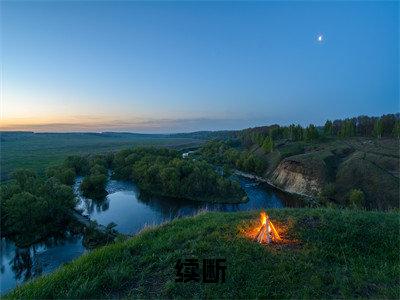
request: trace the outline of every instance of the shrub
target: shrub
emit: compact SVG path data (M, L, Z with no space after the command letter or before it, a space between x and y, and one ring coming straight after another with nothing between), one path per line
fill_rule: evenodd
M49 177L53 177L57 179L60 183L70 186L74 184L75 179L76 175L74 169L70 168L67 168L63 166L56 166L52 167L49 167L46 171L46 176Z
M105 187L107 180L107 176L103 174L94 173L96 174L92 174L85 177L82 182L80 188L84 196L86 197L98 199L103 198L106 194Z
M303 145L298 142L285 146L279 150L282 159L292 156L300 154L303 154L305 151L305 149Z
M319 198L320 203L324 205L324 206L328 206L329 202L330 203L335 199L336 191L335 185L332 183L327 183L322 189L320 193L318 198Z
M365 197L364 192L358 189L352 189L349 194L349 205L355 208L360 208L364 207Z
M88 173L89 169L89 162L87 158L82 156L74 155L72 156L68 156L64 162L64 166L67 168L73 169L77 175L85 175Z

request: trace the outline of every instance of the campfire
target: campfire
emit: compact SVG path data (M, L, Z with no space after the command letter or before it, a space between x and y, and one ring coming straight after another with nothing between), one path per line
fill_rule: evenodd
M267 248L272 247L275 249L280 249L288 247L292 248L301 245L300 241L290 238L290 234L289 236L288 233L289 228L292 228L293 224L289 219L286 223L273 224L273 223L268 215L265 211L262 211L260 215L260 219L252 221L251 223L247 225L245 223L241 230L241 234L250 240L264 245L272 245Z
M263 244L268 244L268 243L281 241L281 238L278 233L275 227L268 216L263 210L260 215L260 219L261 225L257 232L255 236L255 240L260 243Z

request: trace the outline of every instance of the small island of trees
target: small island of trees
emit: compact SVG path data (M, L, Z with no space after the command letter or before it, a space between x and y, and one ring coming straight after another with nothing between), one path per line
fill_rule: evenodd
M168 197L188 199L196 201L217 202L234 203L246 201L245 193L241 188L239 183L231 180L220 175L214 169L212 165L203 160L183 159L180 152L163 148L158 149L154 148L136 148L122 151L115 154L112 166L115 178L133 180L142 190L150 195L166 196Z

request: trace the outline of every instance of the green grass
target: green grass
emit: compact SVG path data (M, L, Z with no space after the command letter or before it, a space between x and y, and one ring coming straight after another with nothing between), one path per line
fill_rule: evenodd
M275 148L273 152L266 154L258 147L253 147L253 151L268 163L263 176L269 178L283 159L293 162L291 170L294 173L300 173L309 178L316 179L321 189L331 183L335 188L335 193L332 197L338 205L347 206L349 192L353 189L359 189L364 192L366 200L363 206L369 209L385 210L399 207L400 161L400 145L398 139L390 138L379 139L358 137L344 139L338 138L330 138L322 141L310 142L297 142L281 141ZM309 195L317 197L318 195L309 191Z
M320 209L285 209L268 211L278 228L285 229L284 238L297 243L281 245L261 245L244 237L242 232L258 223L258 212L224 213L204 213L192 218L179 219L156 228L146 230L134 238L95 250L62 267L52 274L37 279L16 289L7 296L18 298L111 298L130 297L177 298L348 298L358 297L381 298L399 298L400 257L399 215L394 213ZM225 284L185 283L176 283L174 266L177 260L191 257L201 259L206 258L227 258L227 271Z
M93 133L13 133L1 132L1 159L0 163L1 167L1 180L7 179L10 173L17 168L26 168L41 173L50 165L61 163L68 155L78 154L99 153L118 150L134 146L165 146L179 148L191 147L199 145L200 140L188 138L178 138L159 135L118 134L114 133L103 134Z

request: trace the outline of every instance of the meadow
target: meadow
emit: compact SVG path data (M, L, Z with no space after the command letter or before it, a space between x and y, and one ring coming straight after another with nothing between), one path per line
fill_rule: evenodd
M127 133L43 133L20 132L0 132L1 140L0 144L1 154L1 180L7 180L12 171L19 168L29 169L41 174L49 166L59 164L69 155L79 155L109 152L136 146L157 146L169 147L179 149L189 148L197 146L203 141L189 137L178 137L166 135L135 134Z
M282 209L267 211L285 243L262 245L247 237L245 233L259 225L259 212L220 213L208 212L189 218L179 219L155 228L149 228L133 238L97 249L62 267L50 275L41 277L15 289L7 296L14 298L35 298L39 299L58 298L224 298L232 299L241 298L258 298L399 298L399 255L398 214L352 210L318 209ZM175 282L177 260L187 258L199 259L201 269L203 258L226 258L226 283Z

